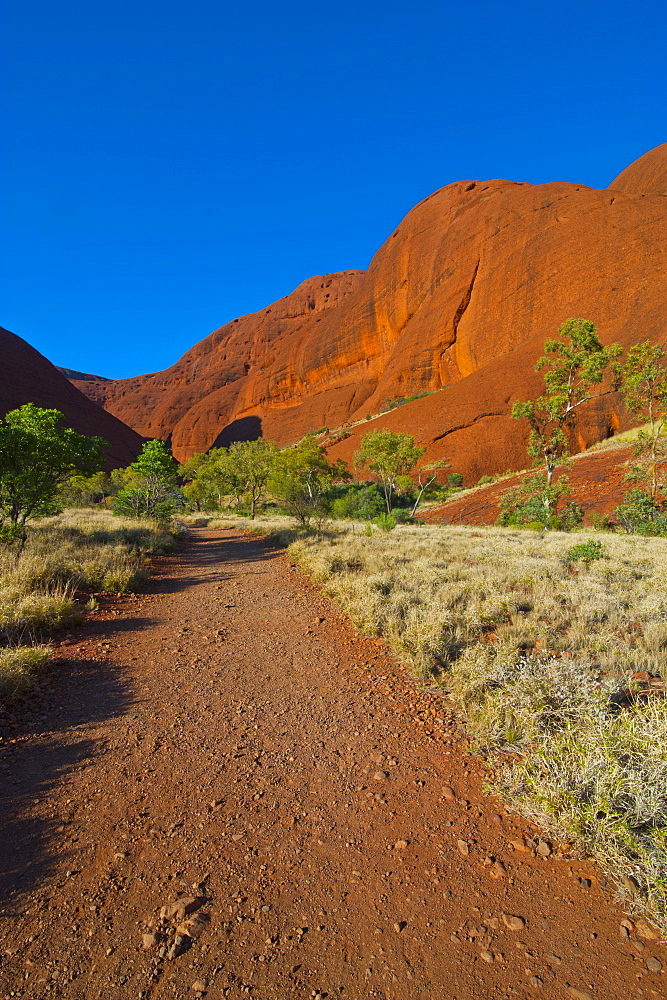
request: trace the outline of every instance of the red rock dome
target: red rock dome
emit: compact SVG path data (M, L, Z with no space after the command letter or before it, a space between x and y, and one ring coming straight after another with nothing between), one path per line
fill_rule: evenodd
M656 194L667 195L667 142L651 150L633 162L609 185L610 189L621 191L630 194Z

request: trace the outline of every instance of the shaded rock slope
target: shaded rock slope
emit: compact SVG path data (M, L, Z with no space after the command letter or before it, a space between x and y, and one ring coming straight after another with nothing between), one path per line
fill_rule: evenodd
M286 444L313 430L362 421L332 452L348 458L365 430L383 425L410 431L429 448L425 460L445 458L471 482L480 475L524 466L524 429L508 416L512 401L537 392L542 382L532 369L545 341L568 316L583 316L595 322L605 343L617 340L626 346L646 338L663 341L667 324L667 144L638 159L604 191L566 182L535 185L498 180L458 182L442 188L414 208L377 252L367 271L349 271L308 279L293 292L260 312L233 320L200 342L167 371L118 381L94 380L89 375L74 381L83 392L142 434L169 440L179 460L216 445L261 434ZM625 426L626 416L618 398L609 396L581 420L576 450ZM431 394L376 418L387 400L422 392Z
M4 415L10 410L30 402L45 408L55 408L63 412L69 425L81 433L101 436L110 445L106 450L108 468L121 467L133 461L141 448L142 437L116 417L93 403L82 393L51 363L24 340L4 328L0 328L0 356L2 360L0 382L0 414Z

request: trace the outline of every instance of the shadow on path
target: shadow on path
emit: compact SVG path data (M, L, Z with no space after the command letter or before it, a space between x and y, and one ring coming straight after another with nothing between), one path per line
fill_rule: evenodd
M69 776L105 751L105 741L91 732L91 727L121 716L138 703L131 691L125 664L117 665L103 659L53 660L28 700L8 709L0 706L0 902L7 916L16 898L44 881L67 850L65 819L48 803ZM195 531L190 542L174 557L158 561L155 574L142 589L144 595L176 593L203 584L230 579L224 568L227 562L258 564L279 556L262 538L220 537L218 533ZM92 619L66 634L76 645L143 631L158 624L157 617L120 616L112 619Z
M17 893L28 890L48 876L57 858L54 845L63 843L63 832L55 829L63 820L61 814L49 816L48 799L72 771L104 750L103 745L86 733L86 726L122 715L132 702L122 675L122 668L101 660L56 661L29 702L15 708L16 714L0 725L1 747L3 752L0 776L0 903L8 904ZM30 808L36 804L42 805L38 813Z

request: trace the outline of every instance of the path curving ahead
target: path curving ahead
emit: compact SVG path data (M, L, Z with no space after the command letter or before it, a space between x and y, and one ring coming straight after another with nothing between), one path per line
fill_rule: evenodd
M95 1000L196 997L271 1000L378 997L387 1000L513 1000L519 998L619 1000L667 995L667 948L620 926L625 915L611 903L613 894L592 864L539 856L526 841L537 833L481 794L481 764L469 754L453 719L434 696L420 691L379 641L359 637L339 611L266 543L234 532L194 529L192 542L176 557L162 561L145 594L115 600L60 643L57 667L31 704L0 725L0 998Z

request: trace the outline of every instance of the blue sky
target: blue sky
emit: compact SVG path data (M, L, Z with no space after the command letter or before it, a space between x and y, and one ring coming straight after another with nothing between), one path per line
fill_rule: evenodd
M603 188L633 159L667 139L667 6L662 2L430 2L284 3L145 0L107 2L27 0L7 5L0 27L6 46L2 99L5 143L1 172L3 248L0 324L23 337L55 363L117 378L165 368L210 331L238 315L261 308L313 274L366 266L376 250L414 203L453 180L500 177L537 183L565 179Z

